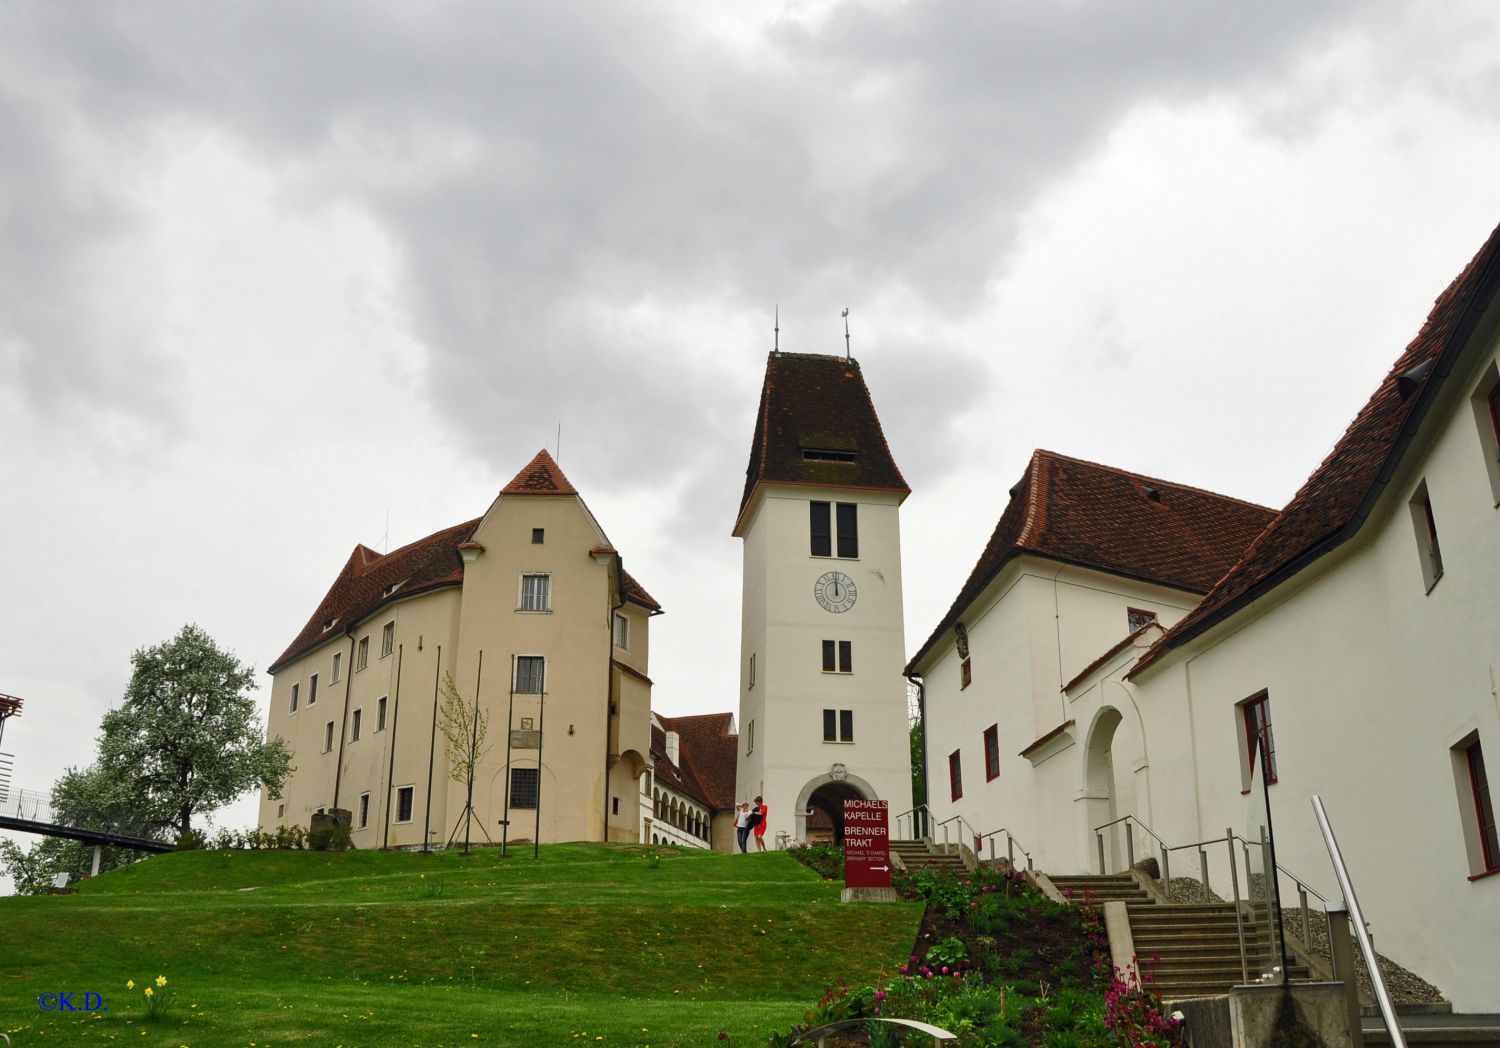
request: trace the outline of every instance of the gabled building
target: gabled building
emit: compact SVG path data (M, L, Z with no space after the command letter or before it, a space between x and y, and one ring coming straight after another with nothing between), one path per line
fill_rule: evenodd
M444 680L450 673L459 693L488 715L488 743L477 766L467 833L473 841L499 840L506 819L510 839L640 841L642 784L651 768L651 683L648 673L650 621L662 608L624 569L619 553L552 457L543 450L503 488L482 517L454 526L385 555L358 545L306 624L270 668L272 682L268 734L288 740L296 769L279 797L262 796L261 828L307 824L315 811L349 810L355 847L442 845L465 834L466 783L452 780L438 721Z
M1030 804L1044 760L1073 740L1076 722L1063 687L1107 652L1137 644L1187 615L1276 515L1270 509L1202 490L1038 449L1009 494L1009 500L986 547L946 615L910 661L905 672L922 682L929 807L938 823L957 815L981 835L1006 827L1027 847L1043 845L1057 816ZM1134 796L1141 769L1116 765L1112 770L1122 794ZM1106 822L1111 802L1102 797L1103 807L1088 805L1083 821Z
M970 637L975 684L984 678L990 645L1033 650L1028 672L1060 679L1051 717L1043 716L1046 686L1021 681L985 700L988 715L1042 731L1025 745L1003 744L996 800L965 809L979 833L1007 825L1021 834L1040 867L1067 874L1093 870L1102 836L1107 866L1123 867L1121 826L1095 832L1125 815L1172 847L1242 832L1258 800L1253 753L1270 754L1269 796L1279 865L1329 900L1340 894L1309 800L1322 797L1380 952L1435 983L1460 1011L1500 1011L1494 944L1500 940L1500 857L1490 767L1500 744L1500 397L1500 235L1500 228L1436 302L1427 320L1324 461L1202 598L1115 644L1103 639L1085 666L1046 669L1051 648L1036 645L1034 617L1019 616L994 639ZM950 624L940 627L910 668L927 673L929 729L935 740L957 722L952 680L959 674ZM966 591L949 617L966 622L984 602ZM1226 861L1208 870L1215 889L1227 898L1231 889ZM940 765L931 775L934 802L945 796Z
M667 717L652 715L652 771L642 782L642 842L733 851L735 846L734 817L735 766L738 740L731 713L721 713L693 716Z
M900 676L904 647L899 509L910 491L892 456L858 363L845 357L772 352L768 358L735 533L743 542L739 756L736 801L766 798L768 843L806 839L809 812L822 812L840 839L845 799L887 799L893 815L912 806L905 680Z

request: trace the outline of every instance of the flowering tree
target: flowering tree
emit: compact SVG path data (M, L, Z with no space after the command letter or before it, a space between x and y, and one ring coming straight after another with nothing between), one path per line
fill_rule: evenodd
M99 746L99 765L132 796L141 798L160 824L182 834L191 831L193 818L207 813L264 784L276 793L293 770L288 746L283 739L264 740L255 701L249 695L255 671L218 646L208 634L195 625L187 625L171 640L133 653L134 670L121 704L104 715Z

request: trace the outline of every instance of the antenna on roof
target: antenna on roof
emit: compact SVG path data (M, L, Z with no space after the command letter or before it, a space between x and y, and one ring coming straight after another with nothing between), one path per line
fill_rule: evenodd
M775 309L773 353L779 353L779 303L777 303Z
M850 336L848 322L849 308L845 307L842 312L842 316L844 320L846 345L846 362L850 361Z
M387 508L382 553L389 554L389 508Z

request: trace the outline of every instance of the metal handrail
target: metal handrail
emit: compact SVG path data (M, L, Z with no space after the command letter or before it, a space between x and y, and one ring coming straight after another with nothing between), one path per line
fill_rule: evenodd
M1121 823L1125 826L1128 866L1135 866L1133 825L1139 826L1157 842L1161 856L1163 884L1170 889L1170 870L1169 849L1164 840L1136 816L1132 814L1126 815L1094 828L1099 857L1099 872L1101 876L1107 874L1104 852L1104 840L1103 831Z
M943 832L943 844L945 851L949 844L947 827L950 823L958 822L960 831L967 831L971 839L978 840L979 836L977 832L961 814L956 814L948 819L938 823L936 828L941 828ZM962 848L964 838L960 836L959 844Z
M1007 828L1001 828L976 838L978 842L989 840L990 844L990 860L992 864L997 860L994 851L994 840L997 835L1004 834L1007 841L1007 859L1011 868L1015 869L1014 852L1018 846L1026 859L1028 871L1034 871L1034 866L1031 854L1010 832Z
M899 833L901 819L908 816L912 816L912 828L911 839L917 839L919 835L917 831L917 813L922 813L922 821L924 830L931 821L931 811L925 803L914 807L893 817L892 824Z
M1379 1009L1394 1048L1406 1048L1406 1040L1396 1018L1394 1007L1378 964L1368 928L1356 898L1350 877L1319 795L1313 794L1311 801L1348 913L1348 918L1353 927L1361 952L1364 957ZM1352 973L1348 973L1347 978L1352 978Z

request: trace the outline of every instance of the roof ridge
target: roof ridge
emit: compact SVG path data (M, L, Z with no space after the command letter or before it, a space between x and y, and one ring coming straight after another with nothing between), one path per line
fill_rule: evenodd
M366 562L356 570L355 575L363 575L410 551L415 547L429 542L445 533L458 530L478 524L482 518L476 518L459 524L439 529L382 555L362 543L356 544L355 551L364 548L375 554L376 559Z
M1056 452L1047 449L1037 448L1035 454L1046 456L1054 460L1097 468L1114 474L1184 491L1190 491L1222 500L1235 502L1250 508L1276 513L1281 512L1278 508L1261 504L1213 490L1147 475L1139 472Z
M1027 511L1021 530L1014 541L1016 546L1030 546L1040 509L1045 503L1045 499L1038 497L1041 484L1040 464L1043 453L1039 449L1034 451L1023 477L1027 482Z

